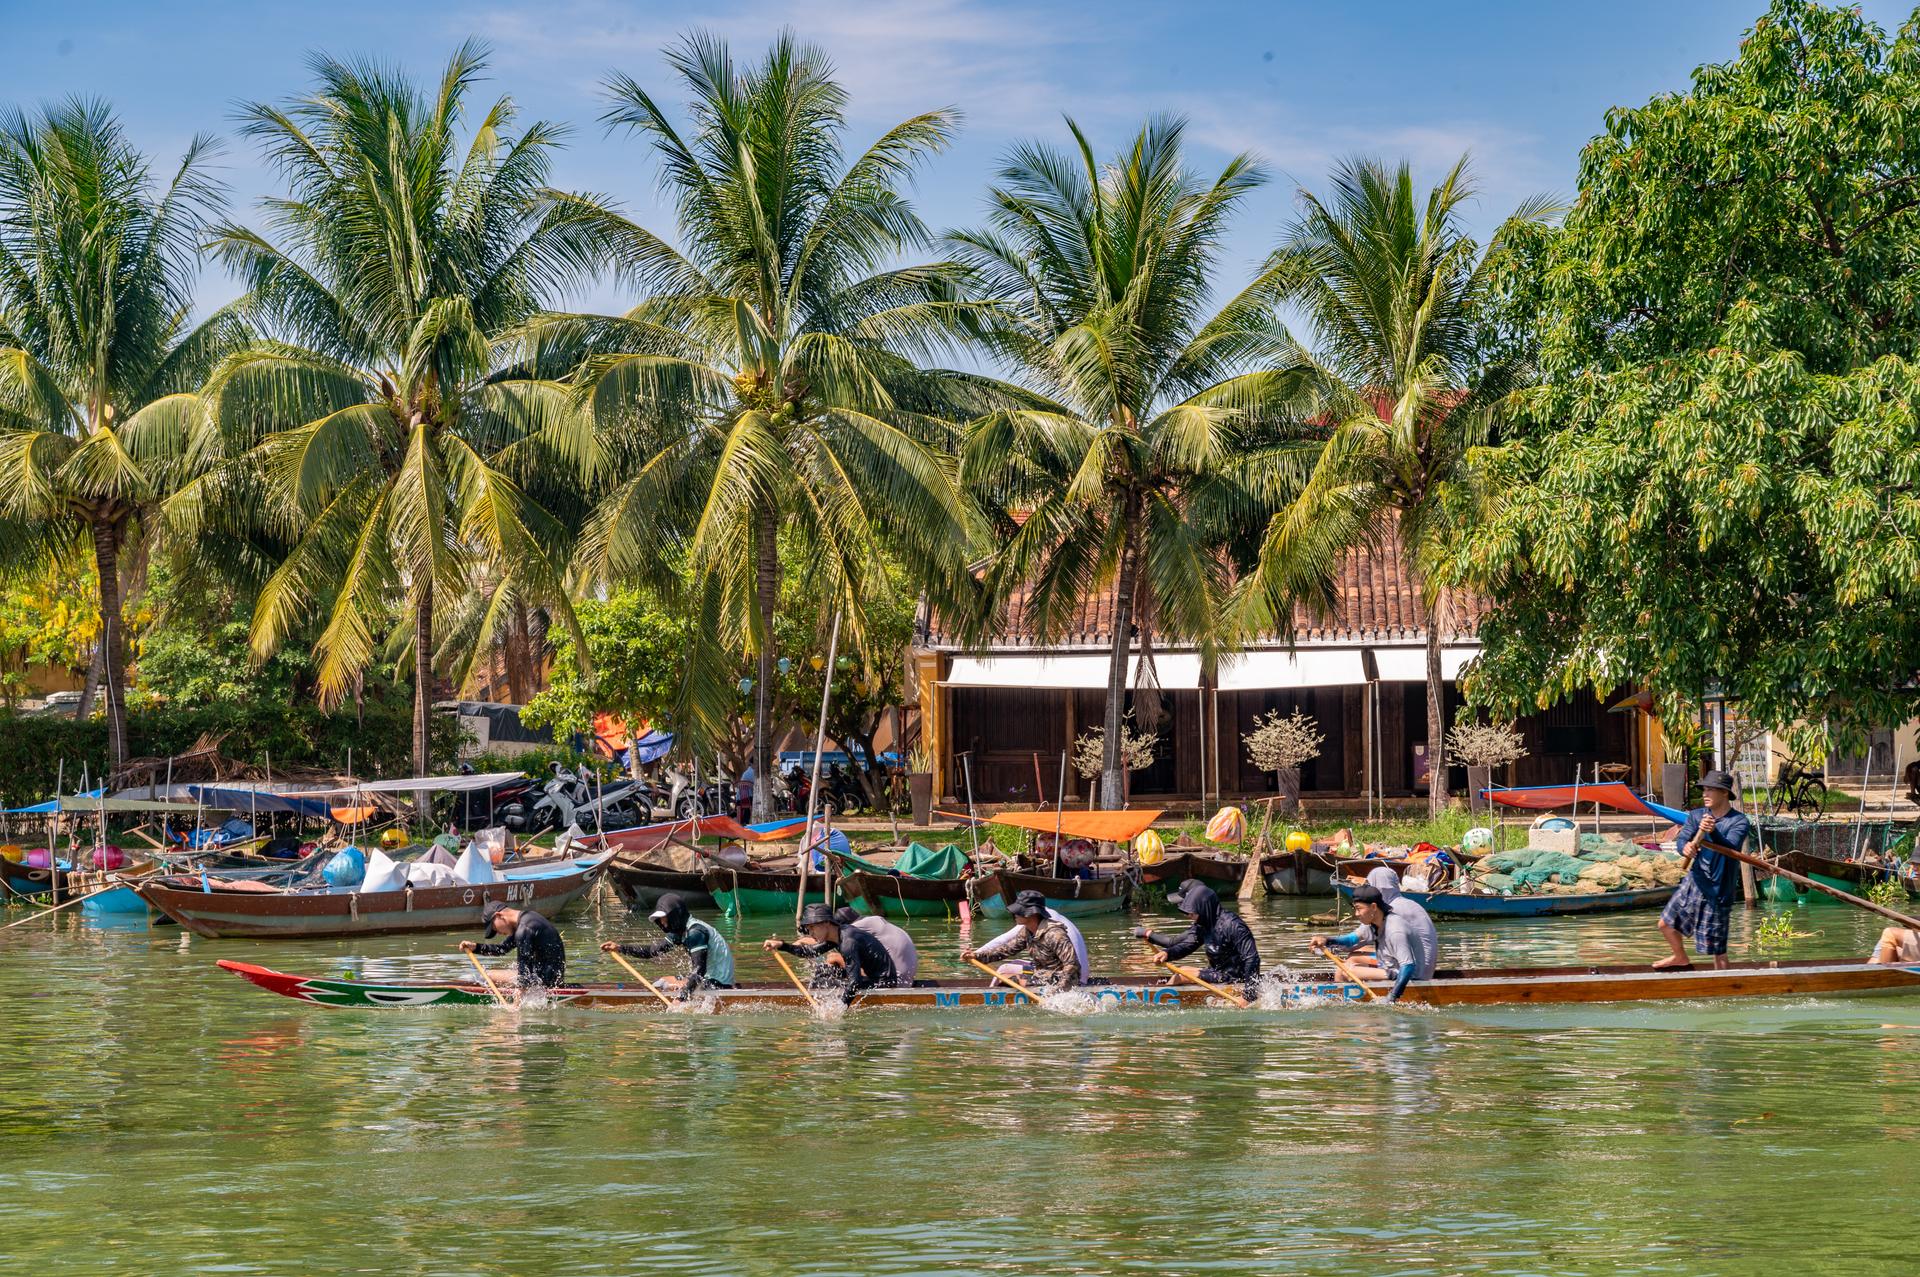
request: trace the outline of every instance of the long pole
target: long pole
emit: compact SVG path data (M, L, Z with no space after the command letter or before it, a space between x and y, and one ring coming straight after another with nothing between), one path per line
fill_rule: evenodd
M974 805L973 790L971 779L971 749L960 754L962 762L970 830L972 837L972 850L977 864L979 851L977 830L978 823Z
M1910 929L1920 930L1920 918L1915 918L1785 869L1773 863L1717 843L1708 843L1709 847L1717 853L1748 865L1774 873L1800 886L1820 891L1836 899L1879 915Z
M675 1004L659 988L615 950L607 950L608 954L631 974L664 1005L671 1009Z
M1055 839L1053 845L1053 860L1051 876L1058 878L1059 874L1060 844L1062 836L1067 762L1067 751L1063 750L1061 754L1059 790L1057 794Z
M59 879L55 852L58 827L60 819L60 800L64 782L64 758L57 765L56 791L54 798L54 811L49 825L48 842L47 848L49 880L52 903L57 906L59 902Z
M837 658L837 644L842 618L842 610L836 609L831 627L829 649L822 692L822 700L814 747L809 788L806 837L809 842L813 841L814 823L818 805L822 750ZM796 899L795 923L797 928L805 900L811 851L803 847L799 865L799 888ZM770 779L756 776L756 785L768 785Z
M1864 770L1851 858L1858 859L1860 851L1864 824L1864 814L1870 782L1873 749L1870 737L1864 759Z

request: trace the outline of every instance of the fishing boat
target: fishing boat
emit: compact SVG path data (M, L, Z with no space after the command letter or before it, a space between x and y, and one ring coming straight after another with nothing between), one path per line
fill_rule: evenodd
M1587 966L1442 970L1431 980L1410 983L1400 1001L1417 1006L1442 1007L1574 1004L1689 999L1858 995L1920 992L1920 965L1874 965L1851 958L1746 962L1720 969L1652 970L1645 966ZM295 975L248 963L220 960L217 965L271 992L319 1007L361 1010L489 1005L496 1001L486 985L473 981L379 981ZM906 988L879 988L862 994L855 1006L940 1011L1027 1006L1028 998L1017 990L979 979L959 979ZM1121 976L1077 991L1100 1005L1126 1009L1171 1010L1229 1005L1206 990L1192 985L1151 983ZM1369 990L1336 974L1311 972L1264 981L1261 1006L1275 1010L1368 1002ZM558 987L545 995L550 1005L660 1013L670 1009L644 986L621 983L582 983ZM808 996L791 984L753 983L703 994L698 1005L728 1012L807 1012Z
M1671 886L1592 893L1537 893L1515 894L1414 891L1403 889L1401 895L1437 917L1522 918L1662 908L1678 888ZM1345 900L1361 882L1343 876L1335 881L1335 891Z
M936 849L916 841L882 861L846 851L831 853L838 895L861 914L898 917L957 918L967 898L968 880L974 872L973 859L952 842Z
M1170 848L1157 863L1141 865L1141 879L1143 886L1165 891L1190 878L1203 882L1225 896L1233 896L1237 891L1246 873L1246 858L1200 848Z
M146 902L194 933L211 938L238 937L303 938L479 928L482 908L494 899L552 917L587 893L597 880L611 853L527 862L501 871L497 883L409 888L379 892L363 892L349 888L275 888L257 882L224 886L198 875L167 875L130 884Z
M750 863L745 866L712 864L702 874L705 890L719 907L736 916L748 914L793 915L799 910L801 885L797 859L790 858ZM811 870L807 876L806 902L825 902L828 885L827 873Z
M712 909L719 906L706 885L704 869L698 867L682 870L644 860L615 857L606 865L605 876L623 902L631 909L645 912L653 909L661 896L670 893L677 894L690 909Z
M1782 851L1770 858L1777 866L1828 886L1856 894L1864 894L1876 884L1890 879L1901 883L1910 898L1920 899L1920 881L1908 865L1890 865L1869 860L1832 857L1804 851ZM1820 892L1794 883L1781 875L1767 877L1761 889L1768 900L1784 903L1826 899Z
M661 896L670 892L679 895L690 909L721 907L706 883L706 872L713 864L695 842L702 839L745 842L762 842L794 836L804 817L745 826L726 816L703 816L692 819L671 821L604 832L581 840L587 845L619 852L606 868L607 879L630 909L651 910Z
M1010 903L1022 891L1033 890L1043 893L1050 909L1068 917L1081 917L1126 911L1132 901L1132 880L1124 874L1110 874L1089 878L1066 878L1020 871L1012 868L1000 868L987 871L969 880L969 895L975 909L988 918L1008 917Z

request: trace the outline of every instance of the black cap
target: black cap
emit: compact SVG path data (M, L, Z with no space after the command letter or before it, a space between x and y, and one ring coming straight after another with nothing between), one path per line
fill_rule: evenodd
M1378 888L1368 884L1362 884L1354 889L1351 899L1354 904L1371 904L1381 908L1385 912L1391 912L1391 907Z
M1175 890L1168 894L1168 904L1177 910L1191 911L1190 906L1198 891L1207 889L1201 881L1191 878L1182 881Z
M1701 779L1700 784L1703 789L1712 788L1722 789L1730 794L1738 794L1737 783L1732 775L1727 771L1715 769L1706 771Z
M799 919L799 924L802 928L814 925L835 923L834 911L824 903L815 902L805 905Z
M481 917L483 929L490 931L497 915L508 907L505 902L498 900L489 900L483 907Z
M1017 893L1014 899L1016 903L1036 904L1040 906L1043 912L1047 907L1046 897L1042 891L1031 889L1026 889Z
M1044 918L1048 912L1044 896L1037 892L1020 892L1009 906L1009 913L1015 918L1037 917Z

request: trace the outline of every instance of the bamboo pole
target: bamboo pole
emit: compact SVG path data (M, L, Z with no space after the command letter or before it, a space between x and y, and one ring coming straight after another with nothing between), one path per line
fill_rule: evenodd
M1042 1001L1040 995L1023 983L974 958L970 958L966 960L973 966L988 974L994 982L1004 983L1021 993L1037 1005Z
M50 906L26 917L0 926L0 930L22 925L48 915L61 911L115 889L122 884L116 880L108 885L82 895L73 897L64 903Z
M1064 749L1061 754L1059 791L1057 795L1056 812L1056 825L1051 876L1055 878L1059 878L1060 846L1063 829L1065 790L1068 756Z
M1277 796L1264 800L1265 810L1262 826L1249 851L1249 860L1237 893L1239 901L1252 901L1256 894L1256 885L1260 880L1260 868L1263 857L1263 845L1271 821L1274 803L1279 800Z
M821 1007L811 991L800 979L786 958L782 950L769 950L797 989L803 994L812 1009L817 1012Z
M604 951L630 973L651 993L670 1009L675 1005L661 990L616 950L609 950Z
M819 783L824 735L837 657L837 644L843 612L836 608L831 629L828 658L825 665L821 707L815 742L808 799L806 838L813 838L814 820L819 804ZM798 867L799 889L797 894L795 919L796 927L805 902L809 864L809 857L803 851ZM769 778L756 777L756 785L769 785Z
M1192 970L1169 962L1164 964L1167 969L1194 984L1228 1001L1240 1009L1248 1009L1251 1005L1245 998L1201 978L1198 973Z
M503 1006L508 1004L507 1000L496 985L491 975L480 961L477 955L470 951L463 950L479 974L483 983L498 1003Z
M1780 876L1798 885L1820 891L1836 899L1882 916L1904 927L1920 931L1920 920L1788 870L1742 851L1714 843L1706 843L1707 847L1719 854Z

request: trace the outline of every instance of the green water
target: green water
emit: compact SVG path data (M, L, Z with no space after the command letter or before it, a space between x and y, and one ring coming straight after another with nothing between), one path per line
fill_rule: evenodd
M214 968L220 955L311 973L452 975L465 969L446 936L277 944L187 939L176 930L44 921L0 934L0 1274L452 1274L1205 1274L1912 1273L1920 1230L1920 997L1428 1012L1363 1007L1291 1012L909 1013L869 1010L833 1023L777 1016L631 1017L575 1010L337 1013L278 999ZM1443 962L1623 960L1659 954L1651 913L1619 917L1443 926ZM602 971L595 940L639 931L609 894L565 922L577 978ZM1859 952L1876 927L1840 907L1804 908L1799 954ZM1305 954L1304 915L1331 902L1270 901L1255 918L1270 961ZM917 921L925 975L956 971L957 925ZM1096 966L1111 969L1137 948L1119 918L1087 920ZM1734 953L1747 953L1754 915L1735 914ZM743 979L778 975L742 946ZM749 919L747 942L772 925Z

